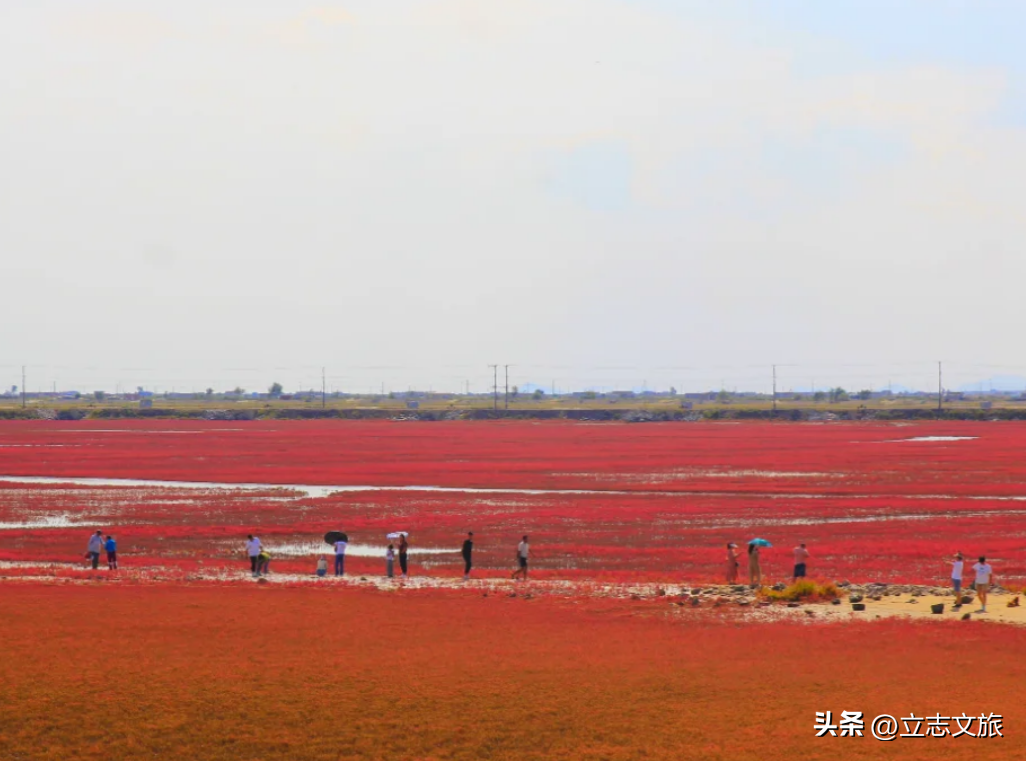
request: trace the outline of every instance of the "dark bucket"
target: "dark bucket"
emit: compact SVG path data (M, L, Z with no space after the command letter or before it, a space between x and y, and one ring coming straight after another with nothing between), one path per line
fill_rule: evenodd
M865 603L852 603L852 607L853 611L865 611L866 607Z
M934 614L941 614L944 612L945 604L943 603L931 604L931 612Z

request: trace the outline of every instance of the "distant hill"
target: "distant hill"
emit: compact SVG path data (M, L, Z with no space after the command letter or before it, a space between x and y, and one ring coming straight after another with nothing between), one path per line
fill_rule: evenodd
M970 393L983 391L987 392L991 391L1020 392L1026 389L1026 377L1018 375L1000 375L977 381L972 383L964 384L958 387L958 391Z

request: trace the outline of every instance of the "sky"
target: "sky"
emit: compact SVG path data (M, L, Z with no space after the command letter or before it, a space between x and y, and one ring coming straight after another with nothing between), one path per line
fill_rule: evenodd
M946 388L1026 372L1023 347L1026 215L1026 51L1016 36L1026 23L1026 4L993 0L391 0L326 2L8 0L0 9L0 191L0 322L0 388L19 385L24 364L30 389L143 387L161 391L320 387L323 366L330 390L490 389L493 364L510 365L511 385L569 388L769 389L778 364L778 388L937 388L937 361L942 361Z

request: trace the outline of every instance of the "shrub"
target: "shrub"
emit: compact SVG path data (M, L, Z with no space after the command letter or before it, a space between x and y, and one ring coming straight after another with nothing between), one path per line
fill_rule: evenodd
M762 597L769 600L791 601L808 600L831 599L839 597L839 590L833 582L820 585L810 579L802 579L782 590L764 589L761 593Z

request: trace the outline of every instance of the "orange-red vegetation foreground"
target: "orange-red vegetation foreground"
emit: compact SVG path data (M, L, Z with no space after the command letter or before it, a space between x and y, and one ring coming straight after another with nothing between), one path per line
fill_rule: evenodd
M532 599L467 591L393 592L223 587L102 587L9 585L0 588L5 620L0 646L0 758L5 759L424 759L823 759L850 758L1013 759L1026 755L1026 630L981 623L915 624L893 620L851 625L743 624L733 618L674 614L665 602ZM909 715L1003 713L1004 738L900 738L888 744L866 737L814 737L815 712Z

